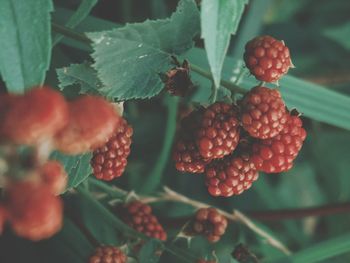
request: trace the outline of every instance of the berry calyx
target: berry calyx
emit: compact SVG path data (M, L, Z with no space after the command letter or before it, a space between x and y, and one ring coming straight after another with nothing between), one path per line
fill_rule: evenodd
M221 236L225 233L228 223L227 219L214 208L200 208L196 213L193 221L191 225L191 229L193 232L193 234L205 236L209 242L216 242L220 240Z
M68 177L61 163L57 161L49 161L43 165L40 169L40 177L42 181L42 182L54 195L58 195L62 193L65 189L67 184Z
M97 247L94 253L89 259L88 263L126 263L127 261L127 257L118 247L110 246L99 246L101 247Z
M235 154L228 156L223 159L215 161L208 165L205 172L206 178L206 183L208 188L208 192L213 196L218 196L229 197L233 195L238 195L251 187L252 183L258 179L258 172L249 154L243 153L244 154L235 155Z
M132 228L139 232L145 234L146 236L154 238L165 241L167 239L167 235L162 226L158 221L157 217L152 214L152 209L150 206L139 201L134 201L125 205L123 211L121 211L122 216L122 220Z
M58 92L48 87L37 87L30 90L22 96L12 96L12 102L10 103L10 107L4 117L2 128L4 136L14 142L20 144L35 144L46 139L50 138L67 124L68 120L68 106L63 96Z
M256 79L267 82L274 82L280 79L283 75L287 73L290 67L292 66L289 49L285 45L283 41L280 41L270 36L261 36L253 39L248 42L245 47L244 59L246 66L250 71L251 74L255 76Z
M302 125L301 119L297 116L289 115L287 121L287 123L282 131L275 137L271 139L264 140L260 140L256 141L253 145L253 153L252 160L259 171L262 171L268 173L278 173L282 172L287 171L293 167L293 162L297 156L301 148L306 137L306 132Z
M219 159L231 153L237 147L239 139L239 131L238 110L236 106L221 102L217 102L208 107L203 114L197 134L197 144L199 151L203 158L210 159Z
M62 129L55 137L55 143L58 150L68 154L81 154L95 149L105 144L113 134L120 121L120 117L116 112L112 105L100 97L85 95L69 103L69 121L65 128Z
M257 86L252 89L245 95L240 104L241 108L241 114L240 116L243 128L253 137L263 139L271 138L277 136L283 129L287 121L287 113L285 104L279 91L275 89L271 89L261 86Z
M17 235L33 241L37 241L51 237L61 229L63 220L63 206L61 200L52 194L48 188L44 185L28 181L23 182L17 182L10 185L6 194L6 206L9 216L9 221L13 230Z
M121 176L124 171L127 164L127 158L130 153L131 137L133 133L133 130L131 126L129 126L125 119L121 118L121 121L114 134L105 145L97 149L93 152L93 156L91 160L91 164L93 171L94 176L98 179L109 181L113 179Z
M202 110L192 111L189 115L185 117L181 120L180 129L177 135L173 151L173 159L175 162L175 166L177 170L181 172L196 173L203 173L206 165L208 164L210 160L202 157L197 146L196 141L196 135L202 115Z

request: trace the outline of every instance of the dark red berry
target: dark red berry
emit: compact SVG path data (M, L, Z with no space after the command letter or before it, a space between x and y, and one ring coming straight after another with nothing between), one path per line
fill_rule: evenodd
M199 151L203 158L210 159L219 159L233 152L233 151L237 146L239 139L239 131L238 110L236 106L220 102L211 105L204 111L197 134L197 144Z
M94 253L89 259L88 263L126 263L127 261L127 257L118 247L110 246L99 246L101 247L97 247Z
M208 241L212 242L216 242L220 240L221 236L225 233L228 223L227 219L214 208L200 208L196 213L192 222L191 223L189 231L190 234L199 235L205 236Z
M277 173L287 171L292 168L294 159L296 158L301 148L306 137L306 132L303 128L301 119L297 116L288 115L287 123L282 131L275 137L271 139L264 140L260 140L256 141L253 145L253 154L252 159L254 163L258 170L268 173Z
M91 164L95 177L99 179L108 181L121 176L124 171L127 164L127 158L130 153L131 137L133 133L133 130L131 126L129 126L125 119L122 118L118 127L114 134L105 145L97 149L93 152L93 156L91 160Z
M157 217L152 214L152 209L150 206L139 201L134 201L125 205L121 212L122 220L133 229L146 235L146 236L158 239L165 241L167 239L167 235L162 226L158 221Z
M284 42L276 40L276 39L270 36L261 36L253 39L248 42L245 47L244 59L245 63L251 74L255 76L256 79L267 82L274 82L280 79L283 75L287 73L289 68L292 66L289 49L285 46Z
M287 113L285 104L279 91L275 89L270 89L262 86L258 86L249 91L244 97L241 102L241 120L243 128L253 137L263 139L271 138L277 136L283 129L287 121Z
M208 189L209 193L213 196L218 196L229 197L233 195L238 195L251 187L252 183L258 179L258 173L249 155L244 153L244 154L235 155L235 154L228 156L223 159L215 161L208 165L205 172L206 178L206 182Z
M196 138L195 136L199 126L202 116L202 110L192 112L187 116L182 119L175 143L173 151L173 159L175 162L176 169L181 172L198 173L203 173L206 165L210 162L208 159L202 157L200 153L196 144Z
M0 204L0 235L2 234L4 226L8 218L8 215L7 210L3 204Z

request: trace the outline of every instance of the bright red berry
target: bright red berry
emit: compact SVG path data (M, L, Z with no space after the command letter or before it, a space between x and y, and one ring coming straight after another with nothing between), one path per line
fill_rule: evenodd
M118 247L110 246L99 246L101 247L97 247L94 253L89 259L88 263L126 263L127 261L127 257Z
M125 119L121 119L121 121L114 134L105 145L97 149L93 153L93 157L91 160L91 165L93 168L93 172L96 178L108 181L121 176L124 171L127 164L127 158L130 153L131 137L133 133L133 129L128 124Z
M44 164L40 169L40 176L42 181L46 186L54 195L58 195L62 193L65 189L67 184L68 177L61 163L57 161L51 160Z
M206 177L206 182L208 189L209 193L213 196L218 196L229 197L233 195L238 195L251 187L252 183L258 179L258 173L253 162L248 154L243 154L237 155L233 154L222 159L214 162L207 166L205 173Z
M256 79L267 82L274 82L280 79L283 75L287 73L289 68L292 66L289 49L285 45L283 41L279 41L274 38L270 36L261 36L253 39L248 42L245 47L244 59L245 63L251 74L255 76Z
M4 136L16 143L21 144L35 144L48 138L52 137L68 123L68 106L63 96L58 92L48 87L37 87L30 90L22 96L12 97L13 101L6 113L2 124Z
M139 201L134 201L125 205L123 211L121 212L123 221L135 230L144 234L147 236L165 241L167 239L167 235L162 226L158 221L157 217L152 214L152 209L150 206Z
M69 124L57 134L55 138L55 141L57 149L68 154L81 154L95 149L105 144L113 134L120 121L120 117L116 112L113 106L104 99L99 97L86 95L78 98L78 99L69 103Z
M253 154L252 159L254 163L258 170L268 173L277 173L287 171L292 168L294 159L296 158L301 148L306 137L306 132L303 128L301 119L297 116L289 115L287 123L282 131L275 137L271 139L263 140L259 140L253 144Z
M227 219L214 208L200 208L196 213L193 221L191 225L191 231L193 231L193 234L205 236L210 242L216 242L220 240L221 236L225 233L228 223Z
M286 124L288 115L285 104L279 91L275 89L270 89L262 86L258 86L249 91L244 97L241 102L241 122L244 129L253 137L263 139L271 138L277 136L282 130Z
M0 235L2 234L4 226L8 218L8 215L7 210L4 205L0 204Z
M196 135L202 116L202 110L192 112L187 116L183 118L180 125L180 129L177 135L173 151L173 159L175 162L176 169L181 172L196 173L203 173L206 165L210 162L208 159L202 157L196 144Z
M203 158L210 159L219 159L233 152L233 150L237 147L239 139L239 131L238 110L236 106L221 102L218 102L208 107L204 112L197 134L197 144L199 151Z
M25 182L21 182L13 183L8 189L6 202L9 215L9 220L13 230L18 236L29 239L33 241L37 241L51 237L61 229L63 220L63 206L60 198L53 195L45 185L27 181Z

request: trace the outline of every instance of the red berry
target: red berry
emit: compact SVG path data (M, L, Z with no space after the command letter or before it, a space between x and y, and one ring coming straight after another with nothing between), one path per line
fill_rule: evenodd
M63 166L60 162L56 161L49 161L43 165L40 169L40 176L42 181L46 186L54 195L58 195L62 193L65 189L67 184L67 180L68 178Z
M4 226L7 220L8 216L8 214L6 209L1 203L0 206L0 235L2 234Z
M122 214L122 220L132 228L139 232L143 233L147 236L165 241L167 239L167 235L163 228L158 221L158 220L152 213L152 209L150 206L139 201L134 201L125 205L123 211L119 212Z
M30 90L23 96L12 97L13 102L11 104L5 115L3 122L3 135L16 143L21 144L34 144L51 137L68 123L68 106L63 96L58 92L48 87L38 87Z
M301 119L297 116L288 115L287 123L282 131L275 137L271 139L263 140L259 140L253 144L253 154L252 159L254 163L258 170L268 173L277 173L287 171L292 168L294 159L296 158L301 148L306 137L306 131L302 127L302 123Z
M128 124L125 119L122 118L120 123L115 133L114 134L105 145L97 149L93 153L93 157L91 160L91 165L93 168L93 172L96 178L108 181L121 176L124 171L127 164L127 158L130 153L131 137L133 133L133 129Z
M48 238L57 233L61 229L63 220L63 206L61 200L52 194L48 188L44 185L26 181L28 182L18 182L11 185L10 186L7 193L7 207L9 215L9 220L14 231L17 235L34 241L37 241Z
M209 160L202 157L195 142L196 138L195 138L202 115L202 111L200 110L198 111L192 111L189 115L182 119L180 127L180 131L178 133L173 152L173 159L175 162L176 169L181 172L198 173L203 173L206 165L209 163Z
M69 103L69 124L57 134L55 138L57 149L68 154L81 154L95 149L105 144L113 134L120 122L120 118L111 104L106 101L102 98L93 96L86 96L81 97L76 100Z
M127 261L127 257L118 247L110 246L99 246L101 247L97 247L94 253L89 259L88 263L126 263Z
M248 42L245 47L244 59L246 66L250 71L251 74L255 76L256 79L267 82L274 82L280 79L283 75L287 73L289 68L292 66L289 49L285 46L284 42L276 40L276 39L270 36L261 36L253 39Z
M191 225L190 232L193 232L193 234L202 235L206 237L210 242L216 242L220 240L221 236L225 233L228 223L226 218L222 215L214 208L201 208L196 212L195 217Z
M208 107L204 112L197 134L197 144L199 151L203 158L210 159L219 159L231 153L237 146L239 139L239 132L238 109L234 105L218 102Z
M253 137L263 139L271 138L277 136L283 129L287 121L287 114L286 107L279 91L275 89L270 89L262 86L258 86L249 91L244 97L241 102L241 120L243 128Z
M218 160L212 163L207 167L205 172L206 176L206 182L208 189L209 193L213 196L220 196L229 197L233 195L238 195L251 187L252 183L258 179L258 173L249 155L244 153L239 155L231 155L224 158L225 159Z

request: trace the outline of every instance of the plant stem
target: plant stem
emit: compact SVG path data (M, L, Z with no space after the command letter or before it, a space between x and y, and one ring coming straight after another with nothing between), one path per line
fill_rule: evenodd
M67 27L52 22L52 30L65 36L70 38L90 45L92 42L89 38L84 35L86 34L79 33Z

